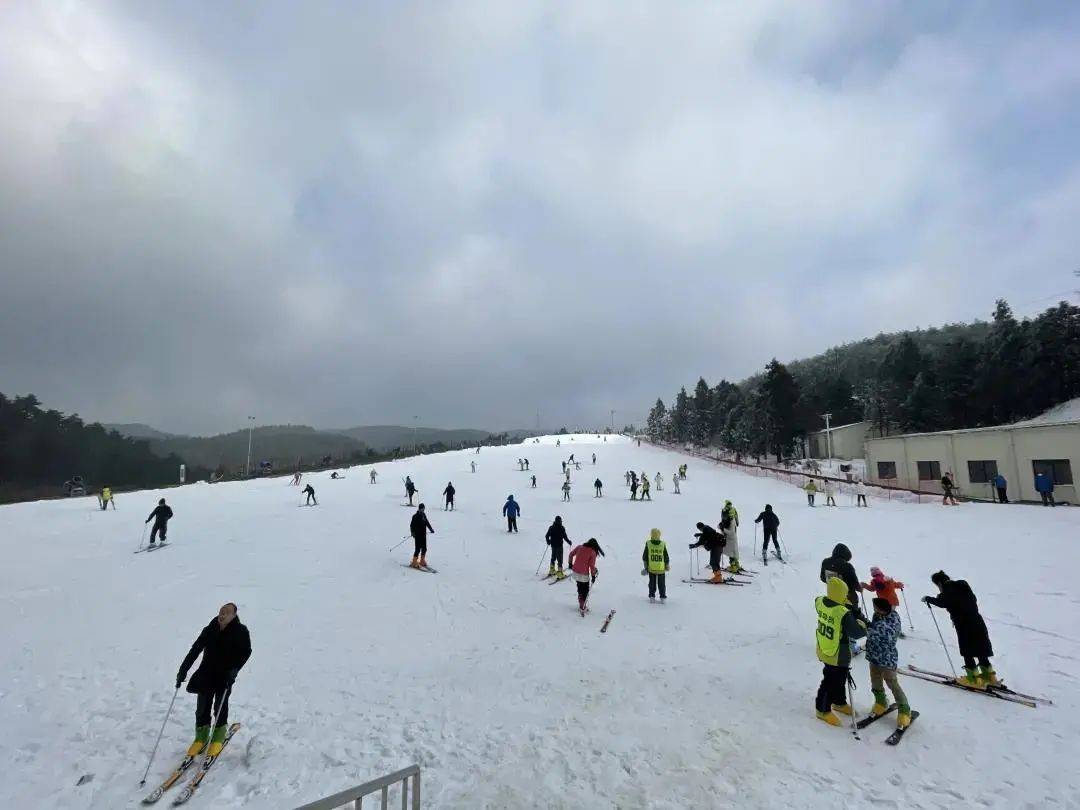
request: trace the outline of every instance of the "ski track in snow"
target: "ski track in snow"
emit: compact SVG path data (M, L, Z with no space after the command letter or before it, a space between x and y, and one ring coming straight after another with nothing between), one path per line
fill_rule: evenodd
M0 674L0 808L131 808L177 763L193 732L194 697L181 691L144 790L137 785L172 692L176 670L190 643L223 601L237 601L255 651L236 684L230 716L244 726L194 797L191 807L292 807L416 762L422 766L424 808L540 808L835 807L840 800L890 808L1080 807L1077 767L1077 602L1063 578L1080 564L1080 510L970 504L957 508L877 501L868 509L808 509L801 490L619 438L579 438L465 451L381 464L376 486L360 468L330 488L329 473L305 475L318 490L319 509L296 509L296 491L273 479L120 495L120 510L100 512L91 498L0 506L0 607L4 612ZM921 716L896 749L882 744L892 727L885 719L853 736L814 719L812 703L821 672L812 645L819 562L839 540L851 546L861 579L873 564L905 582L915 629L900 644L901 662L949 670L922 597L938 567L972 583L990 627L999 673L1017 689L1053 698L1056 706L1034 710L908 678L901 681ZM760 572L743 588L683 585L695 521L716 523L725 497L740 509L744 561L758 548L751 522L767 501L777 509L791 562L749 565ZM578 616L573 584L550 585L533 576L553 515L562 514L574 544L596 535L606 551L588 616ZM407 473L418 483L437 533L428 540L434 575L406 570L412 542L388 552L408 529L399 480ZM652 526L662 529L672 560L666 605L649 605L640 552ZM680 496L654 490L652 503L628 503L621 477L627 468L670 474L681 460L690 465ZM174 507L169 554L134 554L145 516L161 495ZM560 459L595 450L600 459L573 473L575 501L562 503ZM508 535L499 510L511 491L523 505L519 535ZM855 661L856 706L864 714L871 702L865 658ZM444 513L438 494L452 479L460 509ZM961 663L947 615L936 614L955 664ZM586 497L597 474L605 481L605 498ZM607 634L597 632L611 607L619 611ZM1032 561L1017 561L1017 548L1038 550ZM512 462L526 454L532 463L527 474Z

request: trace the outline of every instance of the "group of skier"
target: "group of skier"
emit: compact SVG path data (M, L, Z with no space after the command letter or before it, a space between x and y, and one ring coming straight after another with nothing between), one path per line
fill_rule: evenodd
M896 708L898 733L888 741L896 743L916 715L899 681L897 640L903 638L898 592L904 593L904 583L888 577L877 565L870 568L871 579L868 583L860 582L851 563L852 553L844 543L838 543L821 565L820 580L826 584L826 594L815 599L817 619L816 644L817 657L823 665L823 673L815 701L816 717L831 725L843 725L836 713L851 716L854 711L845 690L849 684L854 685L850 672L852 658L862 652L857 640L866 638L865 649L874 704L863 724L871 722ZM953 623L964 664L964 676L958 677L940 676L937 680L970 689L983 690L1001 687L990 661L993 652L985 622L979 612L976 596L965 580L953 580L943 571L937 571L930 579L938 590L938 596L924 596L922 600L927 605L946 609ZM859 597L864 590L872 593L872 614L868 617L860 610ZM886 686L892 697L892 706L887 701Z

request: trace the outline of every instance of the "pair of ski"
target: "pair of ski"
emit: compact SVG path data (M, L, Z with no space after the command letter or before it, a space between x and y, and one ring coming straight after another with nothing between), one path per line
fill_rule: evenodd
M422 572L437 574L438 570L433 568L429 566L413 566L409 564L401 564L406 568Z
M558 576L547 576L540 581L544 581L550 579L549 585L553 585L564 580L572 578L568 575Z
M787 564L787 560L780 556L774 551L773 554L775 559L781 563L785 565ZM766 567L768 564L768 560L767 556L763 555L763 563Z
M685 583L696 584L730 585L739 586L751 584L751 580L739 580L734 578L734 575L729 574L728 577L717 583L711 579L694 577L686 578L680 580ZM745 572L740 571L740 574Z
M212 766L219 758L233 736L240 728L240 723L233 723L229 728L222 744L222 751L212 757L208 754L203 757L202 762L196 773L172 802L172 806L178 806L187 802L193 795ZM166 791L176 784L198 759L198 754L185 756L179 766L156 788L142 800L142 804L148 805L153 804L160 800Z
M857 729L861 730L885 716L897 710L897 705L893 703L888 706L884 712L876 715L870 715L858 721L855 725ZM885 740L886 744L895 746L900 742L906 732L910 727L910 725L904 728L896 728ZM921 714L917 711L913 711L911 715L912 724Z
M981 694L1034 708L1040 705L1049 706L1053 705L1052 701L1048 699L1015 691L1003 684L991 685L984 687L978 687L965 684L948 675L923 669L909 664L907 668L898 670L901 674L975 693Z
M137 549L134 553L140 553L146 551L154 551L154 550L166 547L169 545L167 542L163 542L155 545L150 545Z

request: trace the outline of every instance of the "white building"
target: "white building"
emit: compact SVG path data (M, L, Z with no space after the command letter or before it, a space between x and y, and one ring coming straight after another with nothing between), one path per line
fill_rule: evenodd
M828 431L822 430L807 434L807 450L809 458L818 459L834 458L844 460L863 458L864 444L868 435L869 423L864 421L833 427ZM829 450L829 434L831 434L831 457Z
M992 480L999 472L1006 478L1009 500L1039 501L1040 497L1034 487L1035 473L1044 472L1055 484L1054 496L1058 502L1079 503L1072 472L1080 465L1080 420L1031 422L1011 425L867 439L865 443L867 480L877 483L927 491L941 492L940 479L945 472L951 471L961 494L969 498L991 500L995 498Z

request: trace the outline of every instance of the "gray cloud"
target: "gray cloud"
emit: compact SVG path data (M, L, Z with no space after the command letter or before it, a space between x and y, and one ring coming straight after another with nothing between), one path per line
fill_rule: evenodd
M1032 312L1070 288L1080 241L1080 162L1074 138L1080 118L1080 12L1070 7L1022 9L1012 4L761 4L460 3L230 4L7 5L0 9L0 340L5 393L33 391L55 407L110 421L142 420L177 431L216 431L242 425L245 417L326 425L402 421L495 427L572 422L640 419L652 398L697 378L742 378L774 356L791 359L876 332L987 315L999 295Z

